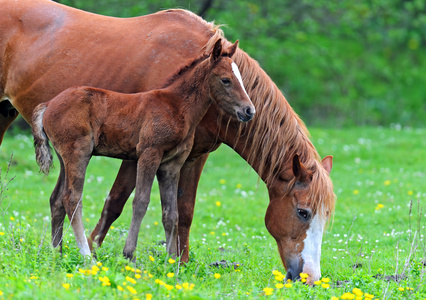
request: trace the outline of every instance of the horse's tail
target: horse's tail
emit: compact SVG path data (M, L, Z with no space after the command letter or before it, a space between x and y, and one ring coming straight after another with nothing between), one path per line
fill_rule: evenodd
M42 103L37 106L34 111L32 117L32 131L34 138L34 144L35 148L36 160L40 168L40 171L47 175L52 164L52 156L49 145L49 140L44 130L43 125L43 116L45 112L47 107L47 103Z

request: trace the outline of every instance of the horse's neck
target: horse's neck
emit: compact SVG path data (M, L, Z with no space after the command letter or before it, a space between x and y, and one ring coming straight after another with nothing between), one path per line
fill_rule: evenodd
M303 163L307 163L308 167L313 165L319 158L317 151L309 139L309 134L303 122L292 109L280 91L259 66L256 62L243 53L243 59L251 60L249 66L238 63L238 55L236 61L242 74L245 87L256 108L256 115L252 121L242 124L223 117L217 132L219 139L231 147L244 158L267 184L277 176L292 176L292 158L297 153L301 158ZM254 74L259 75L249 77Z
M180 112L184 115L186 120L191 124L193 128L199 123L207 111L211 104L211 102L208 91L207 82L207 78L210 73L205 71L205 65L203 61L188 72L174 80L172 84L164 89L175 98L174 104L179 106Z

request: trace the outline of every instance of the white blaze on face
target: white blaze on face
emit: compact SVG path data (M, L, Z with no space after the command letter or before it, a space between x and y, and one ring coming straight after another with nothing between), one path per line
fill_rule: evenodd
M311 223L309 228L306 233L307 235L304 241L304 248L301 254L304 264L303 268L303 272L308 274L313 277L314 280L318 280L321 276L320 263L322 238L325 224L325 220L323 220L316 214Z
M250 98L247 93L244 87L241 74L240 73L238 67L235 62L232 62L232 70L234 74L238 80L243 90L249 99L250 99Z

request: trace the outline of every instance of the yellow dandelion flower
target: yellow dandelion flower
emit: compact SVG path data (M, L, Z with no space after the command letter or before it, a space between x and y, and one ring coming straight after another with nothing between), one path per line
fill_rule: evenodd
M223 185L226 184L226 180L225 179L221 179L220 178L219 183Z
M384 182L384 186L385 185L387 186L391 184L391 181L389 180L385 180Z
M339 300L339 298L335 296L333 296L332 295L331 300Z
M156 226L159 224L156 220L154 223L155 227Z
M112 230L116 228L113 226L110 227L111 231Z
M284 284L280 283L278 283L274 286L278 289L280 289L284 287Z
M330 279L326 277L325 277L320 280L324 283L329 283L330 281Z
M6 234L4 232L0 232L0 236L2 236Z
M217 280L218 279L222 276L218 273L215 273L214 276Z
M165 284L162 280L158 279L156 279L155 282L156 283L160 285L165 285Z
M354 195L358 195L359 194L359 190L354 190L353 193Z
M405 289L402 287L398 287L399 292L400 291L404 291Z
M413 196L413 190L412 192L411 190L406 193L411 196L412 194Z
M97 264L97 266L101 267L102 265L102 263L100 262L95 263Z
M70 286L70 284L68 283L64 283L62 284L65 289L68 290Z
M325 283L321 285L322 288L327 289L331 286L330 285L326 283Z
M33 275L29 277L31 278L29 279L33 280L38 279L38 277Z
M189 286L189 290L192 291L195 285L196 284L191 283Z
M153 277L153 275L149 273L148 272L148 277L151 278Z
M139 274L135 274L135 278L138 279L142 278L141 277L141 275Z
M277 275L279 276L275 276L275 280L278 281L283 281L284 280L284 276L282 275Z
M186 282L182 284L182 286L184 289L188 289L189 288L189 284L190 283Z
M146 300L151 300L153 297L153 295L148 293L147 295L146 293Z
M171 265L172 264L176 262L174 259L170 258L169 257L168 261Z
M137 294L137 291L131 286L127 286L127 290L128 289L130 293L135 294Z
M141 273L143 272L139 269L136 269L136 273L140 274Z
M349 299L347 300L355 299L355 295L351 293L345 293L339 298L344 299Z
M373 299L375 296L371 294L367 293L365 293L364 296L366 299Z
M310 276L306 273L301 273L299 274L301 278L307 278Z
M99 266L93 265L92 267L92 271L98 272L99 271L101 270L97 267Z
M304 283L308 282L307 281L307 279L305 278L301 278L301 282Z
M125 270L130 271L132 270L132 267L128 266L125 266Z
M215 205L216 203L216 206L220 207L221 206L221 202L220 201L216 201Z
M128 276L126 276L126 280L132 283L132 284L136 284L136 280Z
M150 256L149 255L149 260L153 262L154 261L155 261L154 257Z
M352 291L352 293L356 295L357 296L362 296L363 294L363 292L358 288L354 288Z
M168 274L167 272L167 277L171 278L174 277L174 273L170 272Z
M273 275L278 276L282 276L282 273L281 272L277 270L273 270L272 273Z
M11 221L14 221L15 219L12 215L10 218Z
M316 285L320 285L321 283L321 281L315 281L314 284Z
M0 289L0 296L3 296L3 293Z
M236 186L237 190L238 189L242 188L242 184L238 183Z
M117 285L117 289L120 291L124 291L124 288L119 285Z
M167 290L171 290L175 287L174 286L166 284L164 285Z
M179 290L182 289L182 286L178 284L177 283L175 287L177 287L175 288Z
M108 271L110 269L106 267L102 267L102 271Z
M273 288L267 287L263 289L263 290L265 294L265 295L269 296L267 295L272 295L273 291Z
M210 232L211 235L215 235L215 232L213 231Z
M71 278L75 275L74 274L68 273L67 272L66 277Z
M292 283L286 283L284 286L287 288L291 288L292 287Z

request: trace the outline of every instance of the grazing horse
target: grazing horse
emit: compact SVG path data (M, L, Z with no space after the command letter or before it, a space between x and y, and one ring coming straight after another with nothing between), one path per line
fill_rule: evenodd
M213 101L228 114L243 122L247 122L253 118L255 110L243 86L238 68L231 58L237 47L238 42L232 46L228 54L222 53L222 43L220 39L216 42L210 58L203 56L182 69L170 79L165 88L142 93L126 94L89 87L68 88L50 101L38 105L33 112L32 127L35 143L37 161L42 171L47 174L52 163L48 140L50 140L59 158L61 169L57 185L62 188L53 192L51 204L52 217L57 215L60 205L64 207L72 226L80 252L84 255L91 255L82 220L82 194L86 169L92 155L97 155L137 161L136 190L133 205L133 215L123 254L132 259L137 243L140 226L150 201L150 194L155 175L158 179L163 213L162 218L166 236L167 253L171 255L177 255L178 212L177 207L177 192L180 170L192 148L196 127ZM52 231L58 232L64 221L56 218L57 223L52 225ZM53 241L62 240L62 236L56 236Z
M29 123L35 106L51 99L70 86L87 85L127 93L139 92L160 88L166 77L177 69L177 63L192 59L211 49L218 37L224 35L218 27L187 11L181 10L168 10L145 16L125 19L101 16L74 9L48 0L0 0L0 101L0 133L0 138L19 112ZM265 218L266 227L277 242L279 252L288 278L295 279L301 271L309 275L308 282L312 283L320 277L321 242L325 223L333 211L335 202L332 183L329 176L333 160L329 155L322 160L309 139L309 134L303 122L295 113L281 92L260 66L241 49L237 49L233 57L240 70L245 88L256 108L256 115L252 121L245 125L218 116L218 109L213 103L197 127L192 151L181 170L178 192L179 223L178 227L179 243L178 248L182 261L188 261L189 234L193 216L197 186L203 168L209 153L224 143L233 148L253 167L266 184L269 194L269 203ZM112 224L119 216L136 183L136 162L124 160L105 203L101 218L89 239L100 245ZM226 39L222 39L223 46L230 45Z

